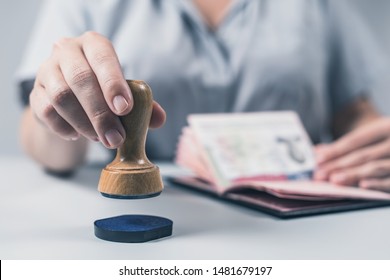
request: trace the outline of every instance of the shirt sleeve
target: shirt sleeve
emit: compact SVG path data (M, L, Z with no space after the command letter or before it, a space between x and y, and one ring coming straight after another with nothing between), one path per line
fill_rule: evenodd
M329 1L328 13L330 52L328 79L328 84L330 95L330 111L334 114L341 110L359 97L367 96L371 93L376 92L380 86L386 72L387 66L385 56L381 49L367 27L358 15L346 1Z
M88 15L86 11L84 1L76 0L46 0L43 4L25 50L24 55L15 76L23 104L28 105L29 95L32 89L37 71L40 65L50 56L53 44L59 39L63 37L71 37L78 36L89 29L88 19Z

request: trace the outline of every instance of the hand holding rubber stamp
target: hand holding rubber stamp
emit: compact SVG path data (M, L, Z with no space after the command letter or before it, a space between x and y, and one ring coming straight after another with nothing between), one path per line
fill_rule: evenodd
M121 66L111 42L103 36L93 32L88 32L78 37L61 39L54 46L51 56L41 66L37 74L35 84L30 96L30 103L32 111L40 122L47 128L65 140L75 140L83 136L87 139L94 141L100 141L106 147L111 149L118 148L125 140L125 130L118 117L126 115L132 111L133 99L131 91L123 76ZM150 127L160 127L165 121L165 112L157 103L153 101L153 112L150 123Z
M145 139L148 126L160 127L165 122L165 112L152 98L150 89L144 82L125 82L116 53L110 41L95 32L88 32L79 37L62 39L56 43L51 56L41 67L37 75L34 88L30 96L31 111L37 118L30 118L34 121L30 126L35 135L40 134L38 146L46 150L48 146L57 146L56 153L45 153L44 165L60 172L76 166L82 159L80 151L85 150L85 141L64 141L53 134L56 134L66 140L75 140L82 138L99 141L109 149L120 147L117 158L103 172L99 188L105 196L120 198L142 198L158 195L163 187L158 169L146 157L144 150ZM101 238L114 241L131 242L141 242L149 240L142 237L142 233L148 232L149 238L158 238L170 234L173 225L169 220L158 217L140 216L129 215L116 219L110 218L95 222L96 235ZM122 222L130 226L125 233L117 230L117 235L112 236L114 226L124 227ZM154 221L160 222L157 228L150 228ZM110 227L106 232L104 228L108 219ZM144 226L134 231L135 224ZM162 232L160 225L165 225ZM126 116L121 121L120 116Z

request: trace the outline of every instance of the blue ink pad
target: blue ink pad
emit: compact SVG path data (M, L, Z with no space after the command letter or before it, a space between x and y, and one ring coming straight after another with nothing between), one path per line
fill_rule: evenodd
M114 242L133 243L139 243L166 237L172 235L172 230L173 222L170 220L162 217L145 215L123 215L97 220L94 223L94 228L95 236L101 239Z

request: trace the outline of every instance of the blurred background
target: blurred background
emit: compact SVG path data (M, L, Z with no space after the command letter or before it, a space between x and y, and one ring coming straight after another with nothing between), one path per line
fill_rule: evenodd
M42 0L0 0L0 35L1 41L0 48L0 84L1 88L0 99L0 123L1 135L0 156L15 155L21 155L18 139L18 130L22 107L19 99L18 90L14 81L14 74L21 60L24 48L27 42L36 17L37 17ZM386 0L348 0L354 5L365 20L375 37L390 58L390 18L388 14L390 10L390 1ZM374 93L375 102L380 110L385 114L390 114L390 79L382 87L382 89Z

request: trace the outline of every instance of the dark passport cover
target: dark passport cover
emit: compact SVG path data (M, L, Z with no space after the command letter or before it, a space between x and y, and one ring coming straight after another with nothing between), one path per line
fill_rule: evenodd
M338 200L318 200L314 201L293 199L280 198L264 192L248 188L244 188L219 195L208 186L206 182L194 179L188 180L188 177L168 177L167 180L171 185L181 186L206 195L219 199L237 204L264 212L280 218L293 218L305 216L322 214L339 212L379 207L390 206L390 201L355 200L348 199Z

